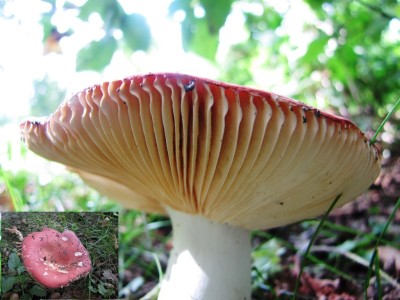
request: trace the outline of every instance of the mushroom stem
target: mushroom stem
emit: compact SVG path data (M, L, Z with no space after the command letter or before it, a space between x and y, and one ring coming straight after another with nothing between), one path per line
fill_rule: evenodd
M161 288L158 299L193 299L197 300L204 299L212 300L223 299L250 299L251 293L251 258L250 231L237 227L212 222L203 217L191 215L166 208L172 220L173 234L173 249L170 254L167 269Z

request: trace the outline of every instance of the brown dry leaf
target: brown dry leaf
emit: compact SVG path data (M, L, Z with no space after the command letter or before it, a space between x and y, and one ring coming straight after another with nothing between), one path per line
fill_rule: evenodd
M323 279L315 278L310 275L306 273L302 273L302 287L300 288L300 292L308 295L312 295L316 297L316 299L327 300L356 300L357 298L346 293L341 293L339 290L340 284L340 280L338 279L333 280L329 279Z
M118 237L117 239L116 235L113 235L112 237L114 242L114 246L115 250L118 250L119 246Z
M109 216L108 218L107 216L104 220L100 221L101 228L102 227L104 227L109 226L110 220Z
M17 236L20 242L21 241L23 240L23 236L21 232L16 228L16 226L11 227L13 228L5 228L5 231L9 232L9 233L17 235Z
M102 275L108 280L117 284L118 284L118 278L111 270L107 269L103 271Z

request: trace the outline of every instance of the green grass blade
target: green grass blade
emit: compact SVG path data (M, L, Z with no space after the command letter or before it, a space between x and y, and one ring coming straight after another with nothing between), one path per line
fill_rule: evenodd
M381 123L374 135L371 139L370 141L370 145L374 144L378 135L382 130L387 121L389 120L392 115L397 109L400 105L400 98L399 98L392 109L387 115L385 118Z
M376 280L378 296L378 300L382 300L382 291L381 280L380 273L379 258L379 254L377 250L377 253L375 257L375 268Z
M377 240L371 257L369 267L368 265L368 270L364 284L364 299L368 299L367 295L367 291L375 262L378 252L378 247L381 242L382 239L390 224L394 218L396 213L400 206L400 198L398 198L397 202L395 205L393 210L389 216L389 217L384 227Z
M160 261L158 257L155 253L152 253L153 258L156 264L157 269L159 276L159 282L161 283L163 281L163 277L164 277Z
M332 273L337 275L341 277L350 281L354 281L354 278L350 275L345 272L344 272L329 264L322 260L311 254L310 253L307 257L310 261L316 264L322 265L323 267Z
M297 294L299 288L301 276L303 272L305 261L306 257L307 258L313 244L323 224L334 207L340 198L342 194L339 194L334 200L326 212L323 216L316 229L312 236L310 241L305 252L302 261L301 259L300 269L299 273L296 279L295 287L292 300L296 300Z

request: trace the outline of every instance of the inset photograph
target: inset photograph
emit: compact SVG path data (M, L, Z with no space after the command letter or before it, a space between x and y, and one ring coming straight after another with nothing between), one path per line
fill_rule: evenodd
M114 299L118 297L118 212L40 212L14 213L8 212L1 214L1 295L2 299Z

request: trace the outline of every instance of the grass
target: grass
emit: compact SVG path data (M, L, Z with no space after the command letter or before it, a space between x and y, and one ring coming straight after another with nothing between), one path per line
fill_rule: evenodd
M55 293L59 292L63 298L79 298L104 299L115 298L118 292L118 213L111 212L91 213L80 213L76 212L62 213L30 213L2 213L2 238L1 242L2 256L2 293L17 293L20 299L33 299L37 297L48 298ZM14 227L24 236L40 230L45 227L52 228L60 232L68 229L74 231L90 254L92 262L92 270L87 277L74 282L64 289L47 289L36 282L25 270L17 254L20 253L21 245L18 235L6 229Z
M300 265L300 270L298 275L296 279L295 288L293 294L293 300L295 300L296 299L300 284L301 276L303 272L304 268L304 262L307 258L310 252L311 248L314 243L319 232L327 218L330 213L335 206L337 202L340 198L341 194L335 198L330 206L318 224L318 225L309 242Z
M80 178L76 175L71 173L67 173L60 175L55 175L52 179L50 184L42 184L38 175L24 171L18 171L14 172L2 170L0 165L0 186L3 181L8 193L2 197L7 197L7 201L6 206L11 210L20 212L27 211L84 211L88 212L105 211L118 211L120 206L86 186ZM0 209L2 204L0 200Z
M147 215L136 211L126 211L121 214L120 223L120 242L121 246L120 251L120 297L125 297L129 296L134 299L139 299L156 287L162 275L161 269L165 269L168 257L166 253L168 253L170 249L169 241L170 237L171 227L170 221L166 217L150 214Z
M368 270L365 281L364 288L364 299L368 299L367 290L370 283L371 276L373 271L375 271L377 282L378 295L378 299L382 299L382 289L380 272L379 261L378 247L381 243L383 238L395 216L396 213L400 206L400 197L396 203L396 204L389 217L385 224L383 229L377 240L372 253L369 266L368 265Z

